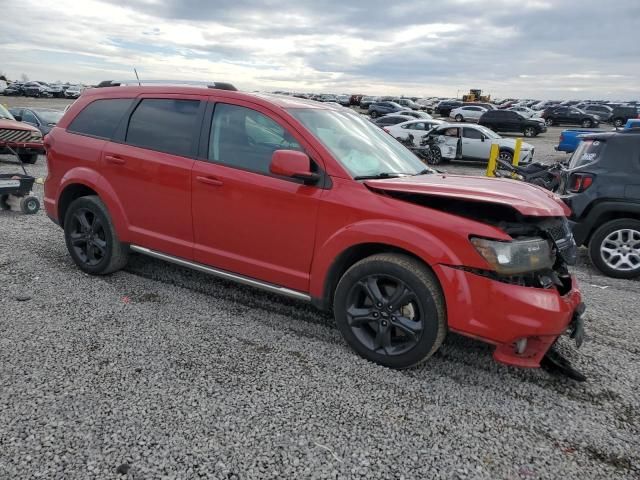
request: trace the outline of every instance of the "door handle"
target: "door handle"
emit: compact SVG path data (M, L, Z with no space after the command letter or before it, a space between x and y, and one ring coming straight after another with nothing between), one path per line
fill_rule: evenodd
M117 156L111 155L105 155L105 158L104 156L106 162L118 165L123 165L125 164L125 160Z
M213 177L197 176L196 175L196 180L202 183L213 186L222 186L223 182L218 179Z

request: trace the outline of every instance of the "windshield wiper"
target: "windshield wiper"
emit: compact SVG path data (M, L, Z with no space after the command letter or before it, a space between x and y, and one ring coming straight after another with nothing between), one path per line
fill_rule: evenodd
M414 175L410 173L394 172L381 172L376 174L370 175L366 175L358 176L354 177L354 180L363 180L378 179L393 178L397 178L403 176L409 176Z
M413 174L413 176L417 176L421 175L430 174L434 172L434 170L432 169L425 169L423 170L422 170L417 173Z

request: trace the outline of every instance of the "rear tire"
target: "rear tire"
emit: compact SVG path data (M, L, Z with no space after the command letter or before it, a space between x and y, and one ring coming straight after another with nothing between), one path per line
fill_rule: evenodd
M617 128L619 128L623 126L624 124L624 120L620 118L617 118L613 120L613 125Z
M537 135L537 132L535 128L533 127L525 127L523 131L524 136L527 137L533 137Z
M72 258L78 267L85 272L94 275L105 275L116 271L124 267L127 263L129 250L127 245L121 243L117 237L116 232L107 209L98 196L85 196L74 200L68 208L64 220L64 228L66 245Z
M370 115L373 119L377 118L379 115L377 111L372 111Z
M584 121L583 119L582 126L584 128L590 128L593 126L593 122L591 120L587 119L585 119Z
M628 279L640 276L640 221L629 218L611 220L599 227L592 236L589 245L589 257L596 268L606 275L615 278Z
M555 123L553 119L549 118L545 120L545 124L548 126L554 126Z
M19 158L22 163L31 164L35 164L38 158L38 154L18 154Z
M402 254L385 253L371 256L356 263L344 274L337 286L334 299L334 313L338 327L346 341L359 355L368 360L390 368L401 369L412 367L428 359L442 344L447 330L444 297L437 279L427 267L416 259Z
M455 120L458 122L463 122L464 120L463 116L461 114L457 114L455 117Z

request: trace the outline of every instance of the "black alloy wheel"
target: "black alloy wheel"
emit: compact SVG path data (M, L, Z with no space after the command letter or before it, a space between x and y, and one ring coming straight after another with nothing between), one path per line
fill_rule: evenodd
M349 325L357 339L370 350L379 354L391 356L402 354L412 349L418 343L423 330L423 324L422 313L417 302L416 294L401 280L387 275L370 275L363 278L350 289L346 313Z
M69 232L70 241L73 249L79 259L88 266L93 267L97 265L106 257L107 253L108 244L104 225L95 213L85 208L81 208L74 211L70 219Z
M356 263L344 274L337 286L334 299L334 312L338 327L347 342L362 357L379 364L393 368L407 368L423 362L439 348L446 334L446 311L440 284L428 267L418 260L402 254L384 253L368 257Z

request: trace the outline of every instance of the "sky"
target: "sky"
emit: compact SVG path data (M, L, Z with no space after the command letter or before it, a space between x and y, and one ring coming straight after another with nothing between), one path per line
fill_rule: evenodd
M476 87L493 96L546 99L607 99L640 100L640 0L433 0L427 1L351 0L126 0L126 6L114 1L90 0L0 0L0 71L10 79L19 79L24 74L31 80L95 83L106 79L132 79L134 66L143 79L164 79L228 81L242 90L279 90L324 93L349 93L454 97Z

